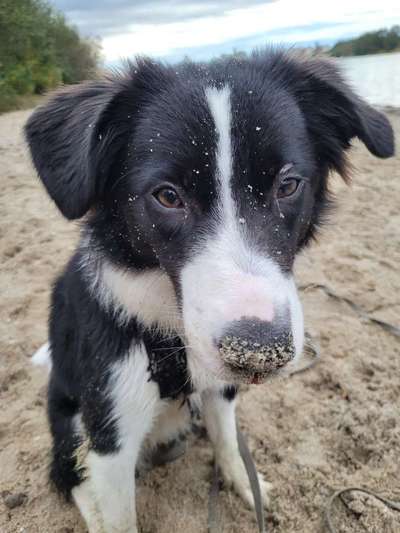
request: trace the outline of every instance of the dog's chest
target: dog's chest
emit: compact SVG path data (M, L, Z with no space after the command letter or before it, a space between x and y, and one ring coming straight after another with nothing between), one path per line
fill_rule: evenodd
M180 337L167 337L160 334L152 332L145 335L144 341L149 359L149 367L150 379L158 383L161 399L170 398L174 399L180 396L188 396L193 392L187 366L187 362L186 351Z

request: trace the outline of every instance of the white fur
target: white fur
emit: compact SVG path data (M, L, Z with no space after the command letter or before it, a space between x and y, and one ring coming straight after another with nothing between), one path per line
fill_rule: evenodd
M50 373L52 365L51 358L51 354L49 342L47 342L38 349L33 355L31 359L33 365L38 366L45 366Z
M185 433L189 426L191 418L189 408L186 402L182 405L182 399L166 401L165 403L165 407L154 422L153 428L148 437L146 443L153 447L161 443L168 443L180 433Z
M206 98L214 121L215 127L218 137L218 144L216 157L217 167L217 179L220 185L219 193L221 205L223 209L223 217L224 221L233 224L234 221L235 207L232 196L230 184L232 175L232 153L231 130L231 110L230 99L231 95L229 87L226 86L221 89L210 87L206 89Z
M72 496L87 526L89 533L104 533L104 524L102 514L98 507L95 493L92 489L92 479L87 479L72 490Z
M74 499L81 512L91 533L105 532L126 533L136 532L135 487L135 467L142 443L153 426L153 422L163 409L165 403L160 401L158 386L155 382L149 380L148 359L144 345L140 345L134 348L127 356L112 367L109 385L109 394L114 406L109 422L116 422L119 448L117 452L105 455L89 451L84 461L87 474L87 480L72 491Z
M127 321L134 317L146 327L157 327L164 331L182 331L182 325L174 288L169 276L158 268L137 272L125 270L112 264L107 259L102 259L94 264L87 262L84 269L93 294L100 302L106 308L117 313L121 321Z
M154 418L158 416L166 406L166 402L160 401L159 389L158 384L150 379L149 362L144 344L140 344L131 350L127 357L112 366L112 373L109 383L110 395L115 406L111 416L118 422L118 431L122 445L128 440L136 441L136 434L148 433L153 424ZM142 429L145 423L146 430Z
M287 280L290 285L288 288L288 298L290 309L290 313L292 329L293 338L295 349L295 356L292 363L296 363L301 355L304 343L304 317L301 303L299 299L295 282L293 277L291 277Z
M208 434L214 447L216 461L220 468L226 482L234 487L235 491L252 507L254 507L254 500L248 476L242 459L239 450L237 436L235 412L235 401L228 401L222 397L219 391L214 391L210 390L203 393L203 412ZM263 502L266 507L269 503L268 492L271 488L271 484L264 480L262 475L258 474Z

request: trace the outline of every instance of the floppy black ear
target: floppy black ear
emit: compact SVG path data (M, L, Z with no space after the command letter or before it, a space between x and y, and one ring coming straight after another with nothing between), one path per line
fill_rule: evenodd
M304 69L309 82L315 93L317 110L327 122L331 122L332 126L345 142L349 142L354 137L358 137L373 155L382 158L394 156L394 137L393 130L386 116L366 103L353 92L343 79L340 70L329 60L315 59L304 63Z
M80 218L101 198L111 173L120 154L128 144L128 137L134 127L134 116L150 95L154 95L165 88L170 81L167 70L162 64L147 58L138 58L134 63L126 62L124 71L104 80L89 82L60 90L46 103L35 111L29 119L25 127L25 132L35 167L49 194L65 217L72 219Z
M94 201L99 187L98 178L98 167L94 162L93 153L106 143L108 139L102 139L97 132L97 125L102 114L110 103L116 91L115 83L106 80L65 88L59 91L46 103L35 111L29 119L25 127L25 132L35 167L49 194L63 214L70 219L78 218L84 215Z
M280 73L285 79L287 85L294 95L303 112L310 133L313 137L319 158L326 161L328 167L333 168L341 173L345 174L343 151L349 147L351 140L355 137L359 138L373 155L382 158L386 158L394 155L394 137L392 128L386 116L373 108L356 95L345 82L339 69L331 60L316 58L303 59L294 57L286 56L279 67L276 60L273 68L280 69Z

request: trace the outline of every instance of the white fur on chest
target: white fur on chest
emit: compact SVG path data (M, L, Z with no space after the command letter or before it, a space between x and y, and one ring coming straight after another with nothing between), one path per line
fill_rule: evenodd
M139 323L148 328L157 328L166 332L182 332L181 314L179 309L173 284L167 274L158 268L147 269L142 271L132 271L114 265L106 259L102 258L95 262L83 262L85 275L90 285L93 296L98 300L103 307L115 313L122 322L126 322L133 318L137 319Z

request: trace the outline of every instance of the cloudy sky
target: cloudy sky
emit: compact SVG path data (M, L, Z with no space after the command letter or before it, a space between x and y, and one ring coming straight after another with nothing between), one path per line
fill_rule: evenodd
M337 0L333 1L313 0L153 0L52 0L53 4L66 14L68 20L76 26L85 35L101 37L106 64L116 63L119 59L137 54L143 54L177 60L187 54L195 59L204 59L236 49L247 50L269 42L295 44L303 46L316 43L331 44L340 39L351 37L367 31L400 24L400 0Z

